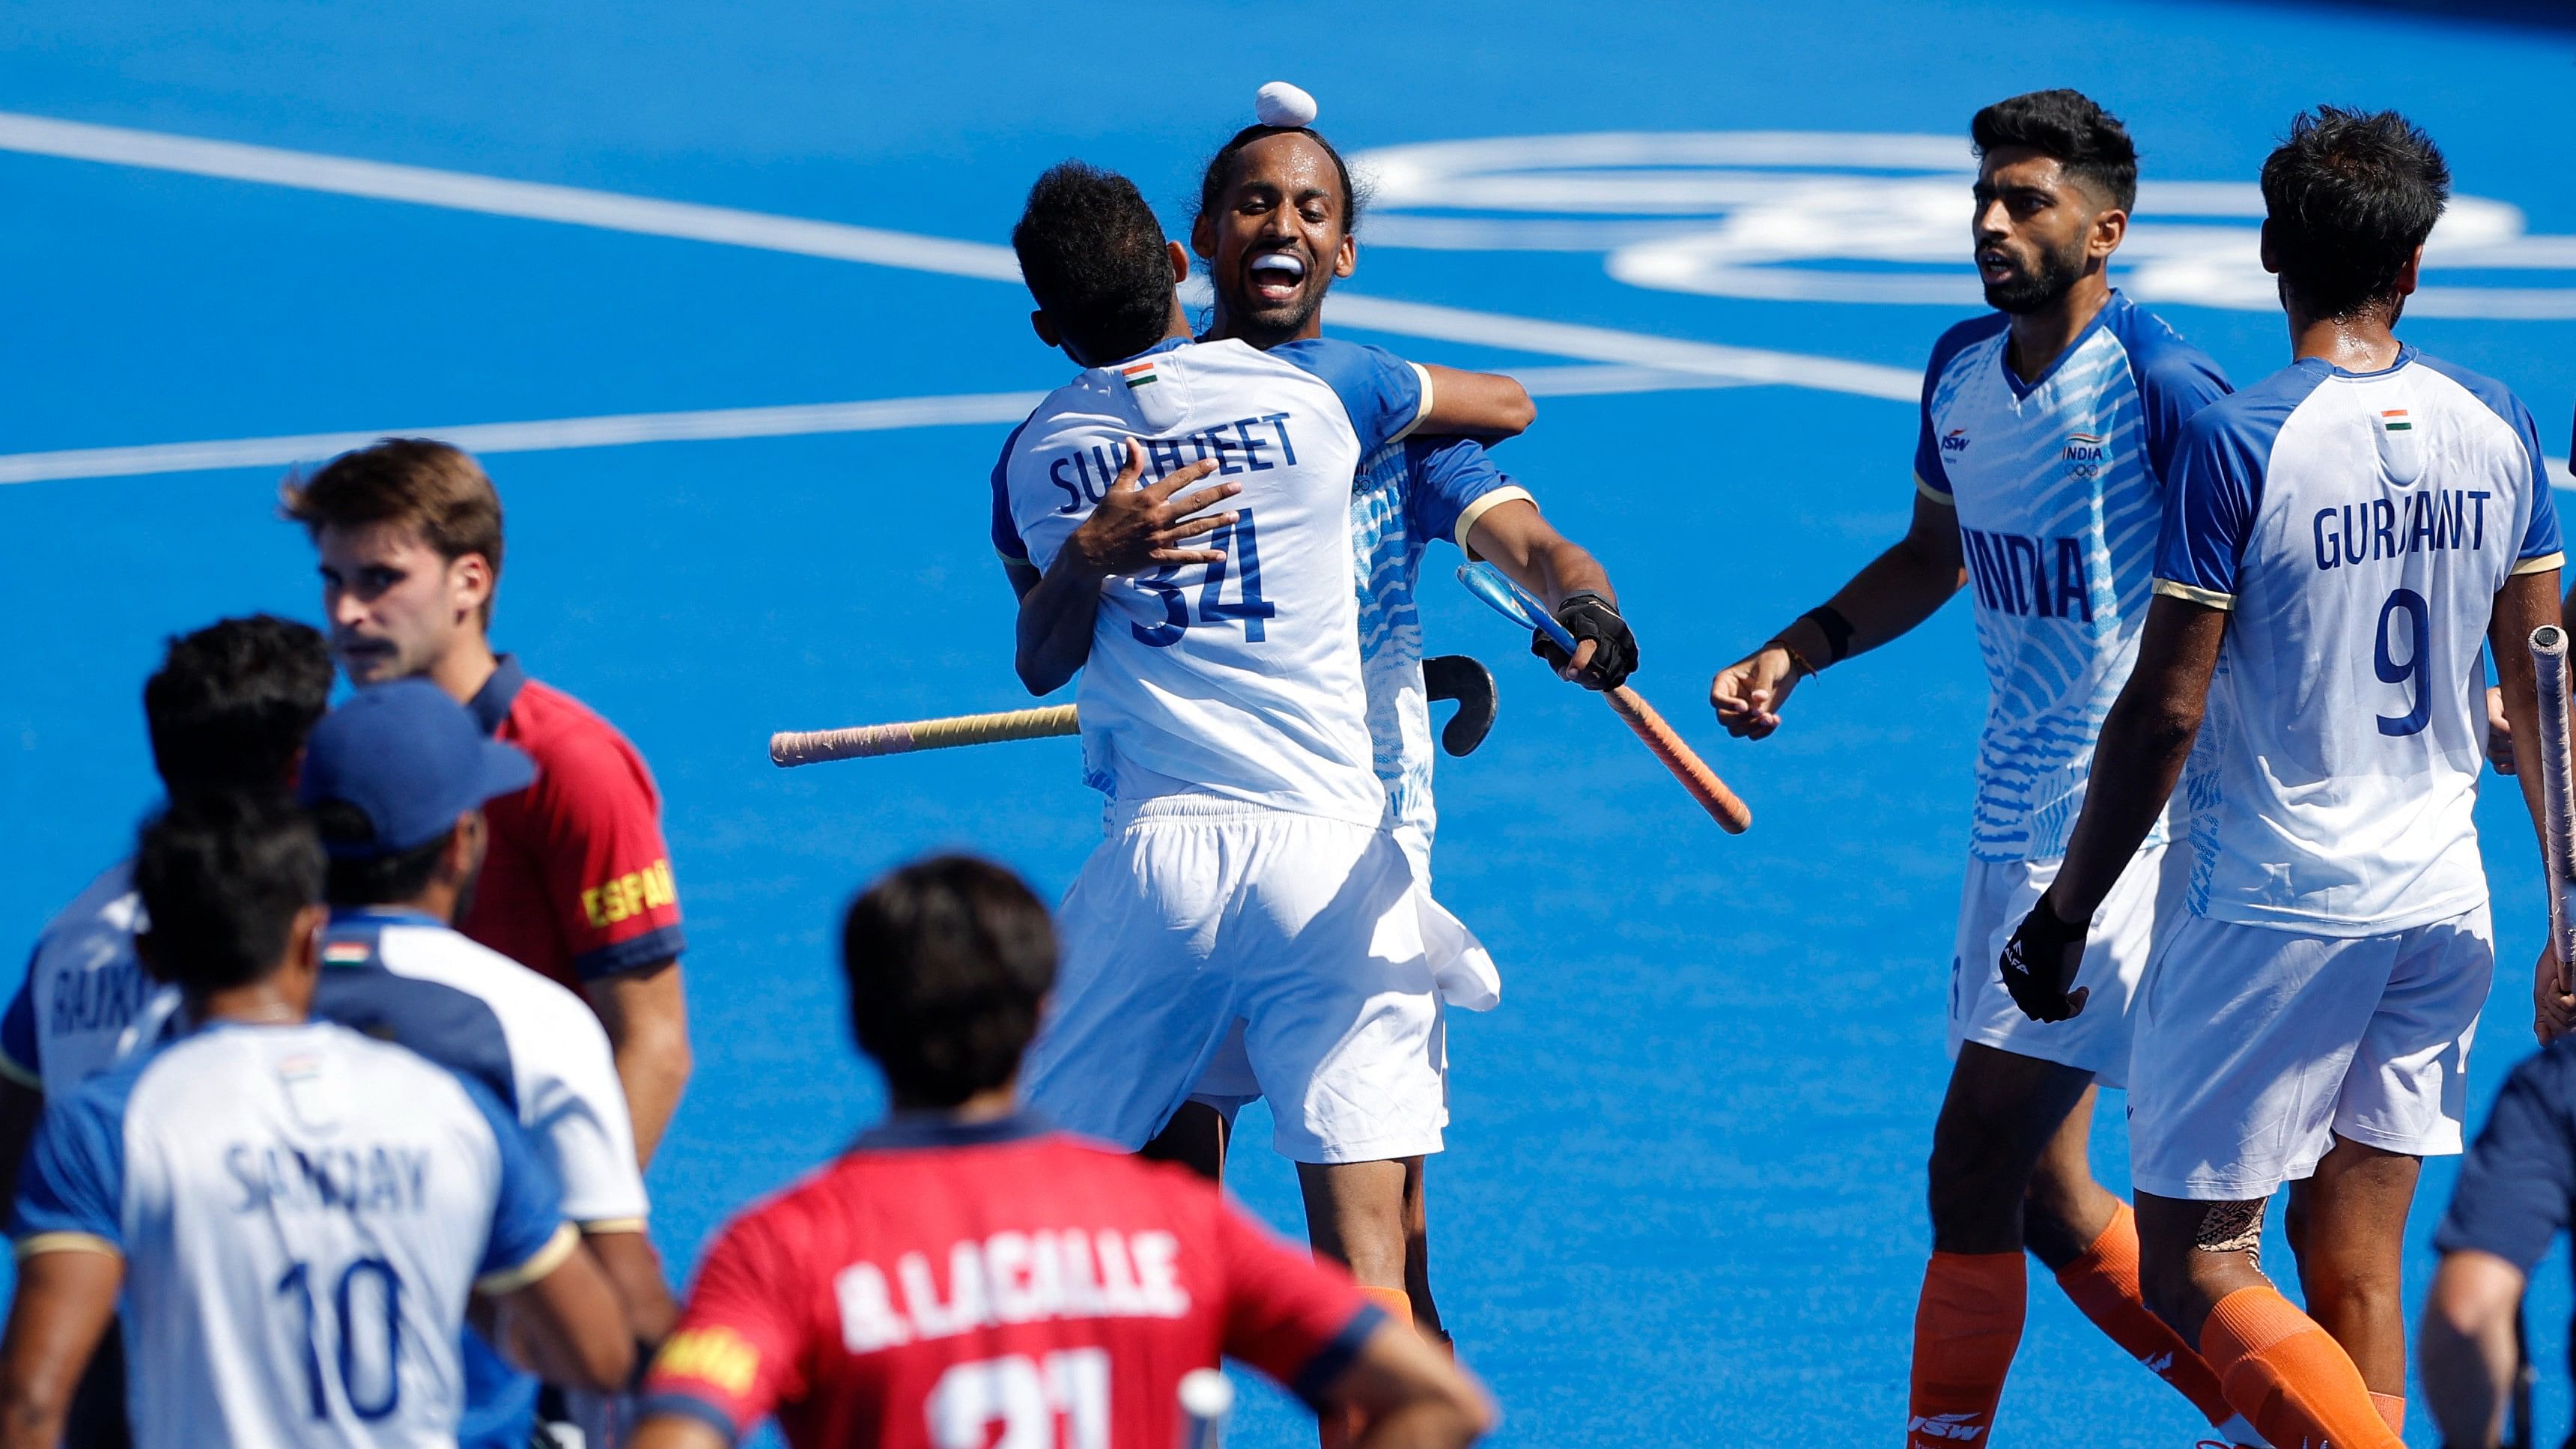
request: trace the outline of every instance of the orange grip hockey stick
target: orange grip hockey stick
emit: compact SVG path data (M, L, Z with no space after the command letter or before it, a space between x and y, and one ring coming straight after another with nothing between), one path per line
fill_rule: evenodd
M1603 694L1605 701L1726 832L1739 834L1750 828L1751 811L1645 699L1623 684ZM1489 563L1478 562L1460 566L1457 576L1472 593L1505 616L1546 635L1571 655L1578 643L1567 630Z

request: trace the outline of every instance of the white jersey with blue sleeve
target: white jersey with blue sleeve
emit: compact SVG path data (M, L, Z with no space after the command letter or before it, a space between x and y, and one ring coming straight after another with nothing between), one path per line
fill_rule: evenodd
M2230 612L2201 736L2183 778L2196 857L2189 905L2209 918L2327 937L2381 936L2452 917L2487 901L2472 812L2485 742L2482 653L2497 594L2511 575L2560 567L2560 530L2531 413L2503 385L2404 348L2390 368L2358 375L2306 358L2195 418L2177 455L2157 558L2156 592Z
M1240 482L1244 491L1223 506L1240 520L1199 540L1226 557L1107 581L1079 693L1087 779L1120 806L1151 796L1195 792L1375 827L1383 822L1386 795L1373 770L1360 662L1350 518L1353 481L1362 459L1411 432L1431 398L1421 371L1380 349L1318 338L1260 352L1236 340L1196 343L1176 339L1117 366L1091 369L1051 395L1012 436L997 474L996 545L1043 571L1112 485L1132 437L1146 449L1145 484L1201 459L1218 463L1212 481Z
M2008 365L2009 318L1999 312L1953 327L1937 343L1925 378L1915 470L1919 490L1956 510L1990 696L1976 767L1971 856L1989 862L2059 860L2082 804L2099 729L2133 665L2150 588L2164 477L2185 421L2229 388L2216 363L2117 290L2086 328L2036 381L2024 383ZM2161 821L2146 843L2166 839Z
M136 957L132 943L142 917L140 899L132 886L130 859L105 870L48 924L31 953L25 978L0 1018L0 1075L55 1098L107 1069L118 1059L120 1038L158 989Z
M1409 437L1368 456L1356 477L1351 501L1353 540L1358 572L1359 637L1374 768L1388 796L1388 818L1424 880L1429 879L1428 854L1437 819L1431 787L1435 753L1422 667L1423 643L1417 595L1422 561L1431 542L1448 539L1466 552L1468 534L1487 511L1508 501L1531 501L1531 495L1498 468L1481 444L1469 439Z
M131 1060L50 1106L21 1171L13 1229L20 1259L52 1251L101 1251L125 1259L123 1322L135 1443L142 1449L190 1449L213 1442L312 1449L452 1447L463 1393L458 1341L471 1292L508 1292L550 1274L577 1246L551 1178L514 1122L485 1090L402 1049L326 1023L268 1027L221 1023Z

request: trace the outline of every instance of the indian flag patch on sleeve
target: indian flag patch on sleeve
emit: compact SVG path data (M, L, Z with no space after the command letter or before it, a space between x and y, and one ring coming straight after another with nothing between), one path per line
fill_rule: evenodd
M361 965L366 963L372 955L371 947L363 941L349 940L337 940L324 943L322 954L323 962L332 965Z
M1120 366L1116 369L1131 391L1142 388L1155 382L1157 377L1155 364L1151 361L1140 361Z

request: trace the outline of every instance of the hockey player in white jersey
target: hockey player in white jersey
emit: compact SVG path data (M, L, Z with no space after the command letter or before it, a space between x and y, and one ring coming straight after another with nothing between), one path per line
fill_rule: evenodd
M1616 687L1636 666L1637 649L1606 573L1592 555L1550 526L1526 488L1500 470L1481 444L1518 434L1534 416L1526 391L1509 377L1426 366L1436 413L1413 435L1363 458L1351 499L1362 667L1375 769L1388 794L1388 821L1422 885L1423 930L1443 1009L1487 1010L1500 1002L1501 976L1475 933L1432 898L1434 738L1418 594L1425 553L1439 540L1491 561L1540 598L1584 642L1578 679L1595 688ZM1323 336L1324 307L1331 284L1356 268L1362 196L1338 151L1314 127L1314 100L1292 86L1273 82L1256 100L1258 123L1234 133L1206 164L1190 238L1214 299L1204 339L1237 339L1264 350ZM1325 1168L1301 1169L1311 1240L1371 1288L1405 1288L1418 1327L1441 1340L1448 1337L1428 1280L1427 1160L1410 1157L1376 1170L1384 1191L1326 1190ZM1239 1028L1153 1150L1187 1144L1193 1164L1213 1172L1234 1114L1260 1094L1241 1052ZM1484 671L1470 658L1433 662L1473 683Z
M2190 913L2162 941L2141 990L2131 1081L2131 1149L2146 1301L2200 1350L2233 1404L2273 1443L2392 1449L2401 1443L2406 1365L2400 1282L2403 1231L2422 1156L2460 1152L2467 1053L2494 966L2486 886L2472 813L2485 734L2482 647L2492 656L2517 749L2525 803L2539 820L2530 630L2557 619L2561 537L2532 414L2501 384L2422 354L2392 333L2449 190L2447 168L2430 139L2400 116L2324 108L2300 118L2264 166L2263 264L2277 274L2296 361L2193 418L2175 454L2138 664L2103 728L2096 771L2061 871L2016 933L2000 965L2017 1001L2041 1021L2090 1011L2073 979L2090 919L2180 780L2191 817ZM2306 1313L2276 1293L2255 1262L2268 1198L2288 1182Z
M306 733L327 706L334 670L319 631L269 614L225 619L169 642L161 667L144 683L144 715L154 766L172 799L217 791L286 794ZM15 1174L48 1100L57 1100L113 1065L129 1028L168 1009L170 993L151 982L132 947L141 914L129 857L109 867L49 922L28 958L27 973L0 1018L0 1200L14 1194ZM112 1334L93 1357L64 1426L66 1449L114 1449L128 1442L121 1340Z
M1281 1154L1317 1166L1373 1165L1438 1149L1443 1115L1435 1002L1411 868L1386 826L1385 793L1373 770L1358 647L1349 493L1361 458L1409 433L1432 408L1419 371L1379 350L1316 340L1262 353L1236 341L1193 344L1174 289L1188 263L1126 180L1068 162L1040 179L1014 237L1042 336L1090 369L1048 398L1007 444L1000 472L1010 528L1041 577L1021 601L1019 671L1033 692L1051 692L1080 671L1086 774L1110 799L1109 834L1063 903L1065 959L1053 1008L1024 1077L1028 1098L1066 1126L1137 1149L1178 1109L1238 1018L1250 1066L1272 1104Z
M2097 1327L2192 1402L2228 1445L2250 1442L2192 1349L2146 1311L2135 1284L2136 1233L2129 1209L2094 1179L2087 1148L2097 1089L2126 1081L2133 994L2180 881L2160 829L2142 841L2102 914L2083 977L2093 1007L2074 1022L2033 1023L2016 1008L1993 964L2003 940L2054 875L2096 759L2095 733L2130 668L2148 602L2160 496L2184 422L2228 387L2215 362L2109 284L2136 187L2136 152L2122 124L2086 96L2062 89L2012 97L1979 111L1969 129L1980 154L1971 240L1992 312L1945 331L1926 370L1914 463L1913 523L1905 539L1713 682L1712 703L1730 732L1762 739L1780 726L1782 706L1802 678L1902 636L1964 590L1971 598L1990 702L1979 746L1967 872L1951 959L1948 1038L1955 1065L1936 1125L1929 1170L1932 1247L1916 1312L1907 1443L1948 1447L1988 1435L2021 1337L2028 1297L2025 1247Z
M329 1449L453 1446L461 1396L458 1346L470 1295L494 1299L518 1344L554 1376L605 1389L623 1382L634 1353L610 1286L576 1246L551 1177L509 1114L483 1089L401 1048L306 1018L319 972L323 854L309 822L280 803L212 797L183 802L143 832L134 874L151 926L138 943L157 973L185 993L196 1032L134 1058L51 1105L21 1175L13 1222L21 1273L0 1365L0 1431L11 1446L55 1444L71 1387L123 1294L134 1443L148 1449L230 1444Z

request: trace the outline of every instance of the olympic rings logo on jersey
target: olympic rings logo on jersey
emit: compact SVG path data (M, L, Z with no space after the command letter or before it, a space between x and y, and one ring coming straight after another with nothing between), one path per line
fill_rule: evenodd
M1379 148L1351 158L1374 179L1369 245L1438 250L1600 252L1612 277L1642 288L1746 299L1981 307L1981 289L1967 261L1967 223L1974 162L1963 138L1921 134L1747 131L1741 132L1615 132L1434 142ZM2119 254L2119 284L2136 299L2265 312L2278 306L2274 282L2259 266L2260 192L2253 182L2142 180L2136 219ZM2455 194L2424 255L2426 285L2408 300L2409 316L2511 320L2576 320L2576 236L2530 235L2520 208L2489 198ZM2555 285L2499 285L2491 276L2520 272Z
M2066 441L2063 452L2067 476L2076 479L2097 478L2108 461L2105 441L2101 436L2085 433L2071 433Z

